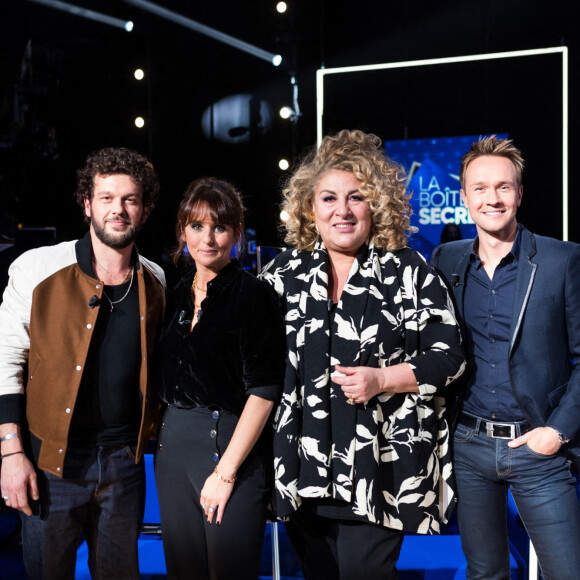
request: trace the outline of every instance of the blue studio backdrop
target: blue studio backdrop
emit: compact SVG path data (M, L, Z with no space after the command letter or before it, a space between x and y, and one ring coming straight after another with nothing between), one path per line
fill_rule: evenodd
M479 140L479 134L470 136L444 137L385 141L385 151L388 156L402 165L407 173L407 189L412 194L411 203L413 211L411 224L420 230L409 239L409 245L429 260L435 247L440 243L441 232L446 224L454 223L459 226L463 238L473 238L476 234L475 225L463 203L460 194L459 171L461 157L469 150L471 144ZM495 134L499 138L508 138L508 134Z

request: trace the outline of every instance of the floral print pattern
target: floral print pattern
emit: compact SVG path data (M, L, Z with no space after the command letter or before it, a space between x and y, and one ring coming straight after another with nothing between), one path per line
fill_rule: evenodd
M273 286L281 298L286 322L288 357L283 396L276 415L274 447L275 469L275 510L282 518L295 511L306 497L314 500L332 498L349 503L355 518L390 528L418 533L438 533L440 521L446 521L447 509L454 499L449 432L443 395L446 387L464 372L465 360L451 300L443 283L433 269L419 254L407 248L393 252L365 245L358 252L332 318L328 311L328 256L320 238L312 252L289 250L279 255L262 272L261 277ZM385 367L404 362L411 364L419 386L419 393L379 394L364 404L348 405L338 385L332 381L335 365Z

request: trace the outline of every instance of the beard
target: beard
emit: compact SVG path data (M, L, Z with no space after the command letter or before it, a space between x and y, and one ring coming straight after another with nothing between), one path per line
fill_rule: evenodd
M141 225L135 225L125 219L128 228L123 232L110 233L105 230L105 226L100 224L91 216L90 218L90 222L95 234L100 241L107 246L114 249L122 249L126 248L132 244L141 228Z

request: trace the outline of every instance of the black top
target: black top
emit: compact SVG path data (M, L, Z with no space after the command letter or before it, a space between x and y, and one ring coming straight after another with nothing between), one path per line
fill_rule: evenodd
M129 289L130 282L115 286L104 286L105 293L99 306L99 312L86 362L69 433L69 444L73 447L84 447L95 444L108 445L136 444L138 438L141 416L139 377L141 359L140 340L140 320L137 275L134 271L134 279ZM111 311L110 299L116 303Z
M163 373L160 397L164 402L182 408L192 408L198 405L219 408L240 415L249 394L277 402L281 394L284 375L286 350L284 324L277 294L268 284L243 271L238 260L233 260L208 284L207 297L201 304L202 315L190 333L193 308L191 289L194 272L188 273L167 296L166 320L161 336L159 349Z

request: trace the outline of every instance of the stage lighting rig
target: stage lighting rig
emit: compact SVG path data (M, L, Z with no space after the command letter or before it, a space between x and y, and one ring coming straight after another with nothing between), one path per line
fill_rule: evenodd
M282 61L282 56L267 51L212 28L184 16L147 0L123 0L127 3L137 7L199 33L214 39L271 63L275 66L279 66Z
M82 7L81 7L58 0L28 0L30 1L66 12L73 15L89 19L123 29L130 33L134 27L133 21L125 20L107 15Z

